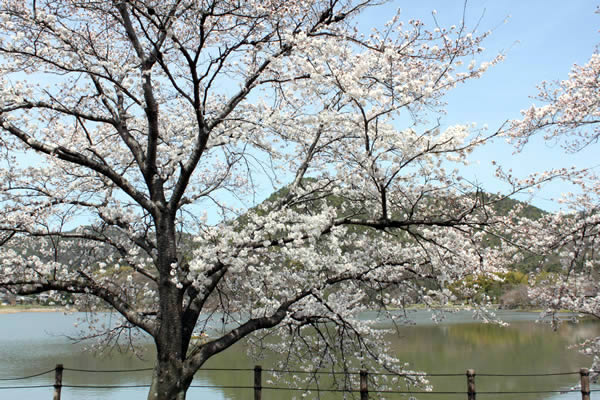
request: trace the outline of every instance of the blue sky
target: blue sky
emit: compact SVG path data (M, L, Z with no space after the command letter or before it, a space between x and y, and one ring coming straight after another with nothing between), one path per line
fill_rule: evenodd
M487 124L491 130L497 129L505 120L519 118L521 110L530 106L535 101L531 97L537 93L536 86L540 81L566 79L573 63L583 64L587 61L600 41L600 14L595 14L597 4L591 1L577 0L468 0L465 19L467 27L472 27L479 22L479 32L491 30L493 34L482 44L486 51L482 60L492 58L500 51L507 55L504 62L488 70L482 78L471 81L451 91L446 98L448 112L441 122L445 125L474 122L480 126ZM513 154L514 148L497 139L493 144L476 152L472 158L475 167L465 173L491 191L501 190L503 186L493 179L493 168L489 165L492 159L513 170L520 177L532 172L559 166L571 166L590 167L599 164L593 147L576 155L566 155L558 145L545 143L541 140L533 140L521 154ZM441 26L448 26L459 23L462 18L464 2L460 0L436 0L404 1L394 0L383 6L369 10L360 17L360 28L381 24L392 16L398 7L402 12L400 18L404 20L419 18L430 28L434 23L431 11L436 10L436 18ZM549 210L558 208L549 199L571 189L567 185L557 183L550 185L530 199L534 204Z
M487 124L491 130L497 129L505 120L519 118L519 111L530 106L537 91L535 86L542 80L566 79L573 63L585 64L600 41L600 14L595 14L597 3L586 0L468 0L465 19L468 28L479 24L479 31L492 30L492 34L482 45L487 49L480 61L492 59L499 51L505 53L506 58L504 62L488 70L481 79L470 81L447 94L447 114L441 121L444 126L474 122L481 126ZM471 158L474 166L464 172L471 181L481 184L487 191L499 191L506 189L493 177L495 168L491 166L491 160L495 160L507 168L512 168L517 176L525 177L529 173L561 166L591 167L599 164L594 147L575 155L568 155L558 146L545 143L541 140L533 140L521 154L513 154L514 148L499 139L475 153ZM359 17L360 28L366 31L373 26L381 26L394 15L397 8L402 10L400 18L404 20L419 18L430 28L435 24L431 11L436 10L436 18L441 26L458 25L463 17L464 0L393 0L381 6L369 9ZM556 210L558 205L549 199L572 189L563 183L554 183L529 199L536 205L547 210ZM274 189L266 184L263 192L255 200L260 201Z

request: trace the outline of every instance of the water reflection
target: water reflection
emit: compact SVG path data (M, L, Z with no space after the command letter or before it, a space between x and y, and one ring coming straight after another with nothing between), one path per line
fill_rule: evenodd
M412 369L435 373L456 372L462 374L468 367L477 370L477 391L516 391L561 390L577 383L578 375L551 376L544 378L512 377L488 377L480 374L553 372L576 371L589 364L589 359L566 348L585 337L600 334L600 325L590 320L579 324L564 323L556 333L550 327L534 323L535 315L523 313L508 314L503 317L513 321L508 328L472 322L465 312L440 325L430 324L428 315L422 312L413 315L419 320L417 326L401 327L399 334L392 336L393 350L403 360L410 363ZM99 370L151 368L154 355L150 343L143 359L127 354L113 353L99 357L84 351L82 344L70 344L64 335L73 335L78 332L73 326L77 316L54 313L21 313L0 315L0 378L24 376L54 368L55 364L62 363L68 368ZM74 385L147 385L150 381L150 371L117 374L101 373L91 374L67 370L64 375L64 383ZM65 389L63 399L145 399L147 388L115 389ZM207 386L253 386L252 372L239 371L229 372L204 370L197 373L194 385ZM252 368L254 362L247 357L241 344L209 361L205 368ZM189 397L210 400L239 400L251 398L252 390L192 388ZM47 389L0 390L0 398L26 400L51 398L52 388ZM435 391L465 391L467 379L462 375L457 377L431 377ZM291 399L299 396L298 392L264 391L263 399ZM53 373L25 381L17 381L18 385L29 384L53 384ZM463 400L465 395L419 395L418 399ZM518 399L540 399L552 397L547 395L518 395ZM342 399L340 393L321 395L322 400ZM15 385L14 381L0 381L0 387ZM512 396L481 396L485 399L498 398L517 398ZM260 361L266 369L275 359ZM389 395L389 399L405 399L409 396ZM551 399L580 398L562 395ZM396 390L406 390L400 384ZM327 385L325 376L322 385Z
M402 359L410 362L414 368L432 373L460 372L470 368L477 370L477 392L562 390L577 383L579 375L565 375L542 377L488 377L481 374L517 374L550 373L577 371L589 363L588 358L567 349L570 344L575 344L584 334L598 334L598 324L591 321L579 324L564 323L557 332L553 332L549 326L520 321L503 328L485 324L457 324L432 327L415 327L403 330L403 339L395 342L395 349ZM467 380L462 376L456 377L431 378L436 391L448 391L465 390ZM549 395L531 395L519 394L518 399L542 399ZM436 399L464 399L465 395L449 396L436 395Z

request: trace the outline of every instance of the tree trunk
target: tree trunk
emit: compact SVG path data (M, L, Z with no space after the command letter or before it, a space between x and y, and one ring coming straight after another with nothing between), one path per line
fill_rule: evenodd
M166 364L159 360L154 368L151 385L147 399L150 400L185 400L187 391L191 383L192 379L185 379L182 377L181 368L176 368L175 366Z
M159 306L157 318L159 325L158 332L154 338L157 351L157 358L152 378L152 383L148 396L148 400L184 400L188 389L194 376L184 376L183 364L185 360L183 349L188 347L183 345L183 314L182 307L183 293L172 280L171 271L173 267L177 268L177 255L174 220L172 217L158 217L156 226L158 251L157 268L160 274L158 284Z
M184 356L181 352L181 336L168 336L181 332L180 326L181 318L171 317L162 322L161 331L155 341L157 349L157 358L152 377L151 387L148 396L148 400L185 400L187 391L194 376L184 375ZM180 327L168 326L172 324Z

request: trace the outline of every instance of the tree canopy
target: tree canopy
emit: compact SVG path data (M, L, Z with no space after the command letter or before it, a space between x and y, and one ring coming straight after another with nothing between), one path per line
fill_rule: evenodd
M149 399L183 399L196 371L213 355L246 338L258 348L270 345L290 356L285 359L318 367L373 365L400 372L404 365L386 351L382 333L357 317L362 310L377 309L398 320L403 314L388 311L411 302L445 304L467 275L492 275L512 260L513 247L502 240L495 246L480 245L491 235L501 238L511 216L497 218L489 204L492 200L460 176L459 168L473 150L495 135L461 125L440 129L436 114L443 112L443 95L460 83L478 77L503 56L479 63L485 36L460 25L427 29L420 20L401 21L398 16L368 36L355 29L355 17L377 1L326 0L270 1L210 0L37 1L1 0L0 5L0 253L0 286L18 294L71 293L78 309L114 308L124 320L105 334L109 341L125 330L140 329L153 337L158 353ZM269 178L277 188L287 186L285 195L257 206L253 199ZM224 322L222 331L204 342L193 341L215 314ZM331 195L343 200L341 208L327 202ZM274 343L262 339L276 333L282 338ZM217 223L208 223L207 214L218 214Z
M600 182L594 166L586 168L580 166L564 176L574 187L573 193L565 193L560 200L565 208L560 212L546 215L536 222L527 224L528 228L521 233L521 243L529 243L530 249L540 255L557 257L562 269L561 276L543 276L538 285L530 290L530 295L543 309L543 314L553 316L553 322L560 323L559 313L564 310L595 318L600 318L600 289L598 285L598 272L599 260L598 249L600 229ZM598 80L600 73L600 55L597 48L585 65L574 65L567 79L556 82L543 82L539 85L538 104L522 111L523 118L511 122L507 134L519 149L523 148L534 135L543 135L545 140L561 144L566 152L578 152L589 146L597 146L600 129L600 84ZM594 370L600 365L600 337L589 338L581 344L582 353L594 356ZM548 258L541 257L542 262Z

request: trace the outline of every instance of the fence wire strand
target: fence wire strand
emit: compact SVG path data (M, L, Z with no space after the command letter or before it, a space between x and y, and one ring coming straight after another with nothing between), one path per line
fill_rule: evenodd
M368 393L379 394L442 395L467 395L467 391L421 391L399 390L382 390L370 389ZM283 391L360 393L360 390L349 388L344 389L308 388L301 388L274 386L260 386L261 390ZM517 391L477 391L477 395L502 395L572 393L581 392L577 389L561 390ZM580 375L581 371L568 372L513 374L478 373L474 376L480 377L540 377L574 375ZM287 374L336 375L359 375L359 371L348 371L344 372L332 371L312 371L294 370L264 369L262 372ZM150 388L152 385L144 384L118 385L86 385L62 384L60 387L74 389L116 389L139 388ZM452 377L465 376L465 373L369 373L370 376L403 376L412 377L416 376L433 377ZM154 368L98 370L64 367L64 371L88 373L128 373L152 371ZM189 388L220 389L233 389L254 390L256 386L196 385L191 384ZM55 368L23 377L0 378L2 382L24 380L42 376L54 372ZM42 384L38 385L0 386L0 390L19 389L53 388L53 384ZM203 368L199 371L209 372L214 371L254 372L256 368ZM589 373L600 373L598 370L589 370ZM588 392L600 392L600 389L593 389Z
M55 370L56 369L53 369L49 370L31 375L22 377L6 378L0 378L0 381L11 381L24 380L32 378L37 377L54 372Z
M149 388L152 386L148 384L133 385L70 385L65 384L61 385L62 388L85 389L115 389L136 388Z
M53 385L28 385L26 386L0 386L0 390L13 389L25 389L44 388L51 388L55 386Z
M62 369L65 371L81 372L88 373L118 373L139 372L144 372L151 371L154 369L153 368L131 369L109 370L94 370L88 369L66 368L66 367Z
M359 375L361 371L349 371L345 372L335 371L317 371L295 370L267 369L263 369L262 372L269 373L301 374L320 375ZM581 371L574 371L570 372L538 373L512 374L488 373L477 373L476 376L483 377L539 377L550 376L573 375L579 375ZM418 376L429 377L452 377L465 376L465 373L403 373L385 372L381 373L373 372L369 372L369 376L405 376L414 377ZM152 368L101 370L74 368L63 367L64 371L91 373L120 373L143 372L152 371ZM198 371L206 371L204 372L217 371L253 372L255 368L203 368ZM54 372L55 368L35 374L22 377L6 378L0 378L0 381L22 380L40 376ZM589 370L589 373L600 373L600 371L594 370Z
M555 376L576 375L580 375L580 371L576 372L563 372L549 373L545 373L531 374L533 373L525 374L496 374L480 373L476 373L476 376L483 377L538 377Z

